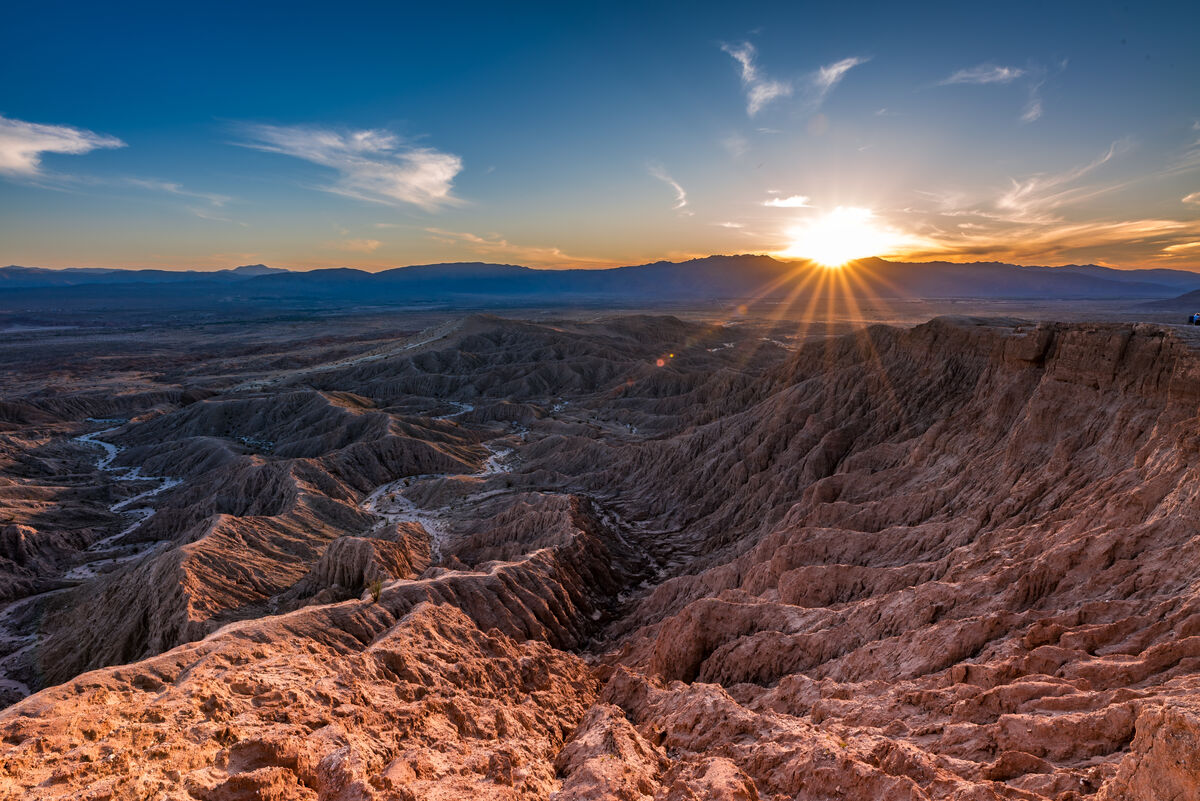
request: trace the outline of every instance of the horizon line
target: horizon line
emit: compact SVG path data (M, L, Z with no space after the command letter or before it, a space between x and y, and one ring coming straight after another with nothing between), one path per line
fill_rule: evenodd
M778 254L766 252L746 252L742 253L717 253L676 260L665 258L647 262L601 266L533 266L507 262L461 261L418 263L381 267L374 269L363 266L341 265L336 266L280 267L263 263L240 264L226 267L164 266L127 266L111 267L89 266L48 267L34 265L8 264L0 268L66 272L71 271L101 273L116 272L132 272L215 273L230 272L248 267L257 267L294 273L343 270L374 274L420 267L436 267L470 265L517 268L537 272L597 272L665 264L682 264L716 258L767 258L782 264L816 263L813 259L795 258L781 258ZM996 259L986 260L959 261L949 257L918 261L872 256L848 260L846 264L876 261L894 264L927 265L931 264L984 265L1002 265L1025 268L1058 269L1073 267L1095 267L1126 272L1165 270L1200 274L1200 265L1156 266L1121 266L1092 262L1083 263L1075 262L1056 264L1025 264Z

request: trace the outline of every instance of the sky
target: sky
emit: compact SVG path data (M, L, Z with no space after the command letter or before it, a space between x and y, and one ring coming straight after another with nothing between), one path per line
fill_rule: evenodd
M818 245L891 258L1200 269L1200 5L1193 3L589 3L69 3L10 1L0 33L0 265L212 269L255 263L301 269L342 265L371 269L451 261L488 261L542 267L603 267L720 253L769 253L802 258Z

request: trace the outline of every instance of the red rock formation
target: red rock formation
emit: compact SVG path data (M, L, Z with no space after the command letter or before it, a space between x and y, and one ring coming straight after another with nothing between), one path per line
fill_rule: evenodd
M177 448L190 478L138 535L167 541L163 551L64 596L53 633L37 650L66 680L0 713L0 789L14 797L369 799L505 798L616 799L1154 800L1199 798L1200 540L1197 536L1200 358L1185 341L1157 327L942 319L908 330L878 327L785 352L755 346L757 332L636 319L587 326L519 324L481 318L417 346L292 376L322 390L212 399L125 427L126 459L164 460ZM381 525L357 505L374 487L409 475L392 490L445 530L409 523ZM389 412L439 394L474 408L442 421ZM483 470L482 440L514 449L501 473ZM211 445L223 420L260 446ZM135 664L71 676L82 667L170 649ZM677 355L660 369L649 358L663 351ZM70 660L71 631L86 654ZM376 604L366 585L386 578ZM114 623L114 605L134 613Z

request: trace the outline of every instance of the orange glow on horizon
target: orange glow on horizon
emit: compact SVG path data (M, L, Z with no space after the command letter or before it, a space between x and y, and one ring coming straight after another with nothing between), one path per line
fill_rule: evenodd
M808 259L828 268L839 268L852 260L886 254L899 244L900 237L888 228L876 222L872 211L864 208L840 206L827 214L792 229L788 232L792 244L776 255L786 259Z

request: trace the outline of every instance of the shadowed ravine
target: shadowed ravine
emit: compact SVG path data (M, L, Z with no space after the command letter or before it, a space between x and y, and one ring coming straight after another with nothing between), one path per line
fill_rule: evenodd
M5 406L5 487L39 503L6 502L0 568L6 587L4 685L14 698L41 689L0 713L0 795L16 798L311 799L859 799L1130 799L1192 799L1200 782L1200 540L1197 536L1200 362L1194 333L1152 325L1037 323L995 318L939 318L910 329L878 325L831 337L754 322L723 326L656 316L528 322L477 315L415 335L247 366L202 363L183 380L118 401L89 390L67 398L15 397ZM129 418L100 437L121 450L97 467L92 418ZM154 506L131 528L130 506Z

